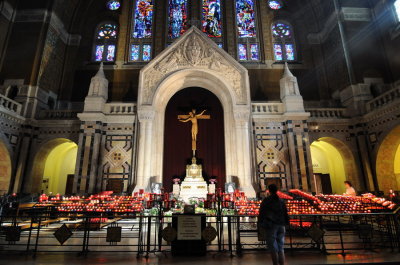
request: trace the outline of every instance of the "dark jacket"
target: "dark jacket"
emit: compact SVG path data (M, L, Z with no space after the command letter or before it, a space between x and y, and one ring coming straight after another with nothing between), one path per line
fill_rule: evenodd
M260 206L259 216L258 221L261 222L264 220L268 220L277 225L285 225L289 224L289 218L287 209L284 201L277 196L279 195L274 194L269 196L263 200Z

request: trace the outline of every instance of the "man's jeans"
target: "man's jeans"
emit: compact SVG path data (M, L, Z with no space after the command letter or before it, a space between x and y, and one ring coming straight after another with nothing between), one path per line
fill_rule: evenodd
M271 228L266 229L266 241L268 248L271 252L284 252L284 247L285 231L285 227L286 226L273 224Z

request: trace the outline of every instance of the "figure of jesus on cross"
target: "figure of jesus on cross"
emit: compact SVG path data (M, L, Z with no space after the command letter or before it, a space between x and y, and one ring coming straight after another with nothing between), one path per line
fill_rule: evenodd
M211 115L204 115L205 111L207 110L203 110L200 114L196 114L196 110L192 108L192 111L187 115L179 115L177 119L181 122L185 122L185 123L190 121L192 124L191 134L192 136L192 147L193 155L195 158L195 154L197 149L197 145L198 125L198 119L211 119Z

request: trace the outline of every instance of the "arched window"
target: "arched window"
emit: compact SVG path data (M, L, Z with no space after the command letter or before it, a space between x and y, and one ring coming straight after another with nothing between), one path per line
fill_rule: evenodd
M292 27L287 23L278 21L273 23L272 28L273 41L274 41L273 45L275 60L278 61L296 61L296 50L293 33Z
M153 27L154 15L154 0L136 0L134 6L132 38L131 42L130 51L130 56L129 60L133 62L146 62L151 60L152 48Z
M113 23L102 23L97 27L95 37L95 41L93 57L94 61L98 62L103 61L111 62L115 61L116 48L117 36L117 25Z
M396 0L394 3L394 7L397 15L398 21L400 21L400 0Z
M178 38L184 33L185 33L188 28L188 0L168 0L168 39L172 40Z
M256 21L255 2L254 0L236 0L236 22L238 38L238 57L239 61L260 61L259 48L259 43L258 38Z

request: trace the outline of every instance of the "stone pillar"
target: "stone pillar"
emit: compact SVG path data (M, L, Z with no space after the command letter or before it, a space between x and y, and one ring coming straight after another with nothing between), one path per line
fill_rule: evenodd
M245 107L235 107L234 112L236 135L236 140L237 160L242 162L237 164L238 170L238 176L240 180L240 188L245 192L248 197L257 197L253 186L252 179L252 170L250 158L251 157L250 138L250 130L249 126L250 118L250 110L247 106Z
M152 144L154 136L153 129L153 124L155 115L155 111L151 110L142 109L138 110L139 126L139 142L137 180L135 191L142 189L146 189L150 188L149 181L151 177L151 168L153 165L153 160L154 154L152 155L153 150L152 148Z

